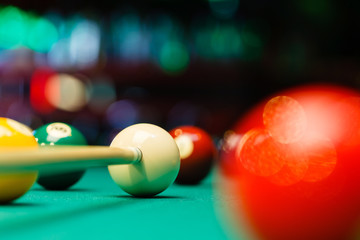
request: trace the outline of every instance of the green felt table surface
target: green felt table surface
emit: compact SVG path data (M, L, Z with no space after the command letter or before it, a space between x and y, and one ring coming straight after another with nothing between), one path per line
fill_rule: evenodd
M174 184L162 193L154 198L135 198L122 191L111 179L106 169L101 168L88 170L80 181L70 189L65 191L46 191L36 183L28 193L10 205L0 206L0 239L144 239L229 239L229 234L224 229L224 222L221 216L222 197L214 189L214 179L213 174L206 179L201 184L194 186L184 186Z

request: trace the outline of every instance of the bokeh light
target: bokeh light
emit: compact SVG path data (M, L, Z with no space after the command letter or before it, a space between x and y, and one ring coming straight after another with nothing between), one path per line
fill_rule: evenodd
M149 39L149 34L144 30L144 25L139 16L136 12L130 11L129 13L121 14L122 13L116 14L113 20L112 31L112 44L115 50L116 55L121 59L133 63L143 62L149 59L150 52Z
M12 6L8 6L0 9L0 46L3 48L8 49L16 47L25 44L25 39L27 35L26 17L25 13L21 10Z
M305 133L307 126L307 120L305 112L301 105L294 99L290 97L284 96L278 96L269 100L265 106L263 114L263 121L264 125L267 129L272 138L281 143L286 144L298 141Z
M29 47L29 48L39 52L44 52L48 51L51 47L58 39L58 33L56 27L49 21L45 18L37 16L37 15L25 12L18 8L13 6L8 6L0 9L0 47L7 49L10 49L23 46ZM42 33L46 32L46 34Z
M69 68L73 65L72 64L70 60L69 44L70 46L69 39L62 39L53 45L48 54L48 59L50 66L54 68L55 69L62 69Z
M40 52L48 52L51 48L58 40L58 33L56 28L50 21L45 18L39 17L32 15L28 14L28 25L29 29L27 32L27 46L35 51ZM45 34L42 33L47 33Z
M44 114L48 114L54 111L55 107L50 103L45 94L46 90L46 86L49 78L56 74L56 72L51 69L37 69L33 74L31 79L30 86L30 102L33 109L40 113Z
M87 102L86 85L79 79L73 76L66 74L55 74L48 79L44 89L45 93L45 97L49 102L53 106L58 109L71 112L77 111L83 107Z
M239 31L238 30L235 26L225 26L223 27L219 27L213 30L211 37L211 45L214 52L215 56L219 58L223 57L227 58L240 57L240 56L242 52L242 43Z
M70 39L70 61L78 67L81 68L92 66L97 62L99 54L100 48L100 35L101 35L99 27L95 22L87 20L83 20L76 25L72 32Z
M88 99L89 97L89 102L88 104L90 109L96 113L97 113L101 114L105 112L109 105L116 100L116 94L115 87L113 83L110 79L106 78L102 78L98 79L94 79L89 85L87 89Z
M130 100L119 100L119 101L112 103L108 108L106 112L106 118L111 127L115 129L123 129L138 122L139 114L139 110L138 106L134 101Z
M5 117L10 118L17 121L22 123L28 126L31 126L35 117L31 107L29 103L22 100L18 100L11 103L8 109L6 114L2 115Z
M264 24L260 22L255 23L252 21L246 21L242 26L240 30L240 34L243 45L243 53L242 58L247 61L255 61L260 60L263 54L265 41L264 36L261 35L264 34L264 29L262 29L266 27L261 25Z
M272 138L267 130L254 128L246 133L242 138L236 149L236 153L237 163L244 167L248 171L256 175L265 177L273 175L282 169L284 163L284 159L281 155L281 147Z
M221 18L225 18L225 19L233 17L238 9L239 5L239 0L209 0L209 4L210 8L214 15L219 17Z
M190 59L190 57L188 51L186 47L183 43L176 41L170 41L166 43L165 43L160 52L160 58L159 62L161 67L164 71L165 72L171 74L177 74L183 72L187 67L189 63Z
M151 58L153 62L161 65L161 62L164 54L167 55L172 50L179 51L175 53L181 52L181 58L183 58L185 47L183 42L184 36L184 30L182 25L176 19L172 17L167 14L159 13L158 15L150 15L145 26L146 31L149 32L150 38L150 50ZM171 47L172 42L175 42L175 49Z
M196 53L201 57L206 59L217 60L239 59L242 57L244 50L243 42L239 28L235 25L231 23L224 24L205 20L205 22L199 24L194 28L193 33L195 48Z

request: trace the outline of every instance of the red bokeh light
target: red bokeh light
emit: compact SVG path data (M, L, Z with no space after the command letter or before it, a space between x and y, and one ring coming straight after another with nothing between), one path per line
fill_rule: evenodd
M270 135L279 142L286 144L294 142L300 139L304 135L307 125L307 121L306 116L304 110L300 104L294 99L290 97L286 96L278 96L269 100L266 104L263 113L263 122L265 126L269 131Z
M47 98L46 94L46 90L47 84L49 79L57 73L50 69L37 69L33 74L31 79L30 88L30 101L32 108L40 113L45 114L52 113L55 109L55 107L51 104Z
M235 156L237 160L246 170L256 175L261 176L268 176L272 175L276 173L283 167L284 163L284 159L281 154L280 150L280 146L270 136L268 131L264 129L254 128L246 133L242 138L240 142L237 147Z

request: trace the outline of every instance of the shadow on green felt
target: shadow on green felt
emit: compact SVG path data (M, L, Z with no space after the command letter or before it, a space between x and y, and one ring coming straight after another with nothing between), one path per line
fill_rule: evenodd
M127 206L131 204L135 204L135 201L122 201L118 198L114 197L109 197L103 196L106 200L101 203L95 199L86 203L87 204L70 206L65 209L62 208L53 210L45 209L45 211L37 211L36 217L34 217L34 210L33 206L40 206L42 207L48 204L17 203L13 203L9 205L3 205L5 209L5 207L9 206L13 209L17 209L17 207L21 207L22 211L25 215L20 217L7 219L0 216L0 230L0 234L7 233L16 232L20 226L24 231L24 227L30 229L34 226L38 225L39 226L46 222L58 221L63 219L67 219L71 217L78 216L86 214L90 214L92 212L97 212L111 208L116 207L123 206ZM1 216L1 206L0 208L0 214Z
M180 196L166 196L160 195L156 196L142 197L138 197L130 195L112 195L114 196L109 196L111 197L126 199L154 199L152 200L161 199L187 199L186 197Z
M31 191L42 192L91 192L95 191L93 189L77 188L73 188L61 190L52 190L41 188L35 188L31 189Z
M184 184L174 183L174 186L177 187L184 187L193 189L194 188L211 189L215 188L214 187L212 183L208 182L199 182L201 183L191 184Z
M27 203L19 202L21 203L15 202L9 202L11 203L1 204L0 207L0 211L1 213L1 209L10 208L27 207L33 207L44 206L44 204L34 203Z

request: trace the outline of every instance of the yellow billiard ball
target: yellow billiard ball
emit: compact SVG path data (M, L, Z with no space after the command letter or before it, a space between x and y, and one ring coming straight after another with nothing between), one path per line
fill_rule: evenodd
M19 147L19 146L24 147L37 148L38 145L34 137L33 137L31 129L24 125L14 120L6 118L0 118L0 148L2 147L6 148ZM28 172L24 173L0 173L0 203L4 203L9 202L16 199L24 194L29 190L36 180L37 176L37 172Z

